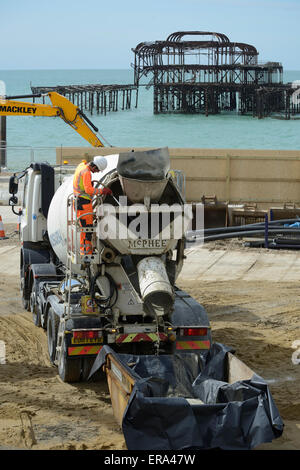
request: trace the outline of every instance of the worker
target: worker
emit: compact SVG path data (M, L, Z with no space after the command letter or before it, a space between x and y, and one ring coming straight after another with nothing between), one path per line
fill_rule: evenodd
M106 169L107 165L107 161L105 157L99 156L95 156L92 162L83 161L77 166L73 180L73 190L74 194L77 198L77 217L81 226L85 228L93 226L93 215L92 198L96 195L112 195L112 191L108 187L100 188L94 188L92 182L92 174ZM88 255L92 254L92 232L80 232L80 255Z

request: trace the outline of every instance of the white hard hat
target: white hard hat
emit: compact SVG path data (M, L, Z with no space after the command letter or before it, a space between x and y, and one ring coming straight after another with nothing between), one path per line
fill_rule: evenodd
M105 157L101 156L95 156L93 160L93 162L98 168L101 171L105 170L107 166L107 161Z

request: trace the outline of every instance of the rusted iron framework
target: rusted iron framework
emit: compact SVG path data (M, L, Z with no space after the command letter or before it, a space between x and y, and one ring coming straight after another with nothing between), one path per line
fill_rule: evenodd
M31 86L32 94L47 93L51 91L55 91L68 98L73 103L80 107L82 110L86 110L93 114L94 112L98 114L100 113L105 115L108 112L129 109L131 108L133 95L135 92L135 107L137 107L138 101L138 87L133 84L126 85L118 84L103 85L101 84L91 84L87 85L61 85L50 87L37 87Z
M259 53L253 45L237 42L231 42L225 34L213 32L193 31L181 31L170 34L165 41L143 42L132 49L135 55L134 64L134 82L137 87L141 85L146 77L152 77L147 87L153 86L154 92L153 109L155 114L162 113L202 113L206 115L219 113L223 110L235 110L242 114L251 114L259 118L275 113L281 113L281 117L288 118L300 111L300 107L292 102L291 96L295 90L290 84L283 84L283 68L281 63L277 62L259 63L258 58Z

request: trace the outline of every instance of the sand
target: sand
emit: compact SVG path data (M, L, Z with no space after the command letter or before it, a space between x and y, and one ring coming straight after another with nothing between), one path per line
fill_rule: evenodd
M44 330L33 325L31 314L22 308L19 294L18 237L14 235L8 240L0 240L0 258L4 267L0 272L0 339L6 343L6 364L0 364L0 448L45 449L110 449L127 449L121 429L114 419L106 383L89 383L67 384L60 381L56 367L51 365L48 358L46 334ZM191 294L206 307L210 317L214 340L232 347L236 350L236 355L269 383L271 392L285 425L283 436L270 443L261 445L258 449L300 449L300 365L292 364L292 342L300 339L300 282L281 283L253 281L185 281L181 278L179 285ZM7 233L12 233L16 227L7 225Z

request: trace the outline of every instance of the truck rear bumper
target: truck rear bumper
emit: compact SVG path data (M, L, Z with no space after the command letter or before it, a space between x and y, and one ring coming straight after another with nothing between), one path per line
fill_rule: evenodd
M72 346L68 347L68 356L72 357L77 356L86 356L84 355L92 356L96 356L101 350L103 346L97 345L81 345L79 346Z

